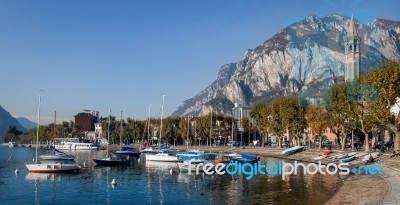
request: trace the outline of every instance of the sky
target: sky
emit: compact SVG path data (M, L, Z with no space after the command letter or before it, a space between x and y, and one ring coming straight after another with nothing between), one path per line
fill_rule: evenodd
M73 116L85 109L100 111L100 116L106 116L111 108L112 115L119 116L122 109L124 118L145 119L148 115L148 108L151 103L151 117L161 117L162 96L165 95L164 116L169 116L183 101L192 97L212 83L216 78L219 68L224 64L241 61L246 49L253 49L267 40L281 29L311 14L321 17L334 13L353 16L364 24L376 18L400 20L400 0L312 0L308 1L262 0L60 0L0 0L0 105L16 117L25 117L35 122L39 95L42 89L41 118L42 123L51 123L54 118L54 111L57 111L57 122L73 120Z

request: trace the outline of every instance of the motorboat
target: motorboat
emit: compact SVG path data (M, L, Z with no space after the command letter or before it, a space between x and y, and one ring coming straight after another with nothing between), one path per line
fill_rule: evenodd
M140 156L141 152L136 152L136 149L133 147L126 146L122 146L120 151L115 151L114 155L115 154L119 156L125 156L127 155L131 157L135 157L138 158Z
M179 161L177 156L170 153L164 152L160 150L159 150L157 154L146 154L145 156L145 160L148 161L152 161L169 162L177 162Z
M56 138L54 147L59 150L98 150L99 148L99 146L91 141L86 139L72 138Z
M12 141L11 142L10 140L9 145L10 148L17 147L17 143Z

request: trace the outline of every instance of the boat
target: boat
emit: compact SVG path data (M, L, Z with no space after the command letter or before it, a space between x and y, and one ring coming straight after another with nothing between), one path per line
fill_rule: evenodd
M178 157L170 153L169 153L159 150L157 154L146 154L145 157L146 162L149 161L169 162L177 162L179 161Z
M120 151L115 151L114 155L115 153L118 156L124 156L128 155L130 157L136 157L136 158L140 157L141 152L136 152L136 149L133 147L126 146L122 146Z
M335 154L337 155L328 156L327 159L332 160L334 160L342 158L346 155L340 154Z
M96 166L115 166L126 165L130 165L131 160L130 160L129 156L125 156L123 157L121 156L109 155L109 144L110 126L110 122L111 110L109 111L108 122L108 130L107 134L108 138L107 147L107 153L105 158L101 159L93 159L93 160L96 164ZM122 121L122 111L121 113L121 123Z
M241 156L239 157L235 157L231 159L231 162L236 162L244 164L245 163L257 163L259 159L259 157L254 155L246 154L241 154Z
M334 152L332 150L328 150L323 152L319 155L321 156L326 155L328 155Z
M350 157L340 159L340 162L344 162L344 163L352 161L357 157L354 156L348 156Z
M36 148L35 159L33 163L27 164L26 165L27 168L29 172L36 173L67 173L71 172L76 173L80 171L81 167L76 164L74 160L57 161L47 160L38 161L38 149L40 121L40 110L41 98L41 94L39 94L38 116L38 120L37 124L36 135L37 139L36 140L37 145Z
M373 152L373 153L366 155L363 157L362 161L368 161L371 156L374 158L372 159L375 159L379 157L380 153L378 152Z
M91 141L91 140L86 139L74 138L55 138L55 143L54 147L59 150L98 150L99 148L99 146Z
M348 154L346 155L348 156L351 157L349 156L354 156L358 154L358 152L351 152Z
M191 150L185 153L177 154L177 156L180 160L185 161L185 160L198 159L202 158L202 154L204 154L204 151L196 150Z
M359 157L361 157L366 155L369 153L363 152L359 153L354 156L358 158Z
M313 158L313 160L320 160L325 158L329 156L327 155L323 155Z
M294 146L296 147L289 148L283 151L282 152L283 155L290 155L304 150L306 148L303 146Z
M12 141L11 142L10 140L9 145L10 148L17 147L17 143Z
M38 157L42 160L74 160L75 156L71 155L69 155L56 149L54 149L55 154L47 155L41 155Z

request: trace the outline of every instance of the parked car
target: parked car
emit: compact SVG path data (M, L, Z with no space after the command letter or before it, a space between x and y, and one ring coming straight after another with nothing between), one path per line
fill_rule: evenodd
M240 142L236 141L231 142L233 141L229 141L227 144L227 146L232 146L232 144L233 142L233 146L237 147L240 146Z

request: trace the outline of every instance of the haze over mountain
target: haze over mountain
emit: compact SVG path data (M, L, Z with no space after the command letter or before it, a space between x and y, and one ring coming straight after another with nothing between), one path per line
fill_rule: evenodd
M23 117L18 117L20 118L16 118L16 119L22 126L28 130L29 130L37 126L37 123L33 122L28 119Z
M235 63L231 63L221 66L216 80L209 86L193 97L186 100L171 116L203 115L212 111L229 113L235 102L241 102L248 106L259 101L267 102L279 95L309 95L314 93L319 89L325 89L344 74L344 45L348 27L351 17L333 14L322 18L311 14L301 21L292 24L281 30L261 45L253 49L246 50L243 59ZM355 17L357 30L361 40L361 73L378 66L386 59L400 59L400 21L377 19L367 24L360 24Z
M10 113L5 110L1 105L0 107L0 141L4 140L3 139L3 135L6 133L10 126L16 126L17 130L24 132L27 132L27 129L20 124L14 117L12 117Z

